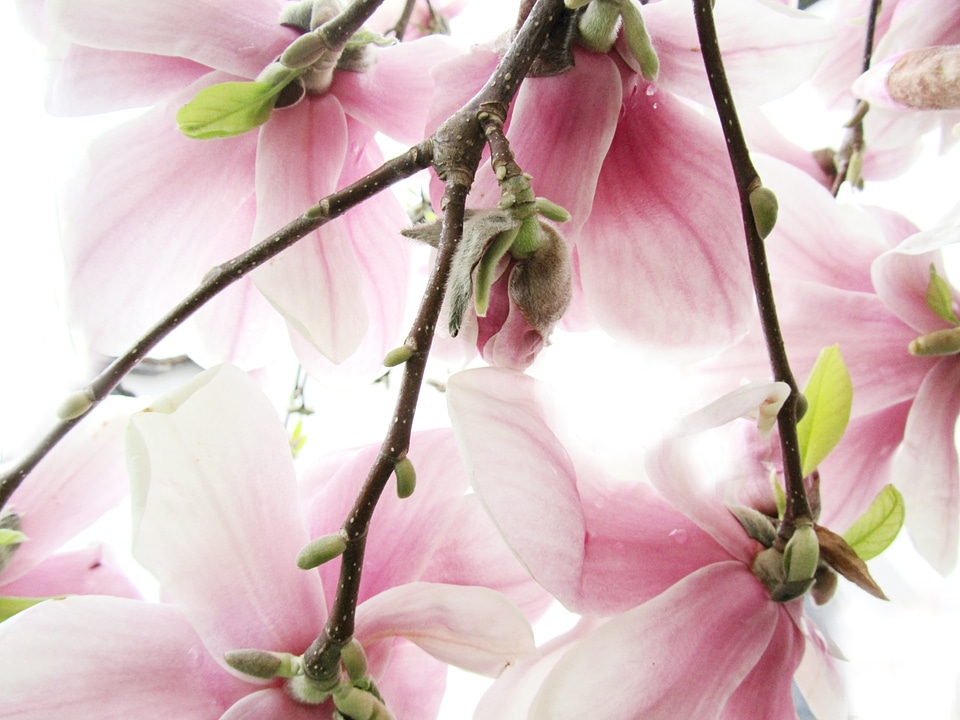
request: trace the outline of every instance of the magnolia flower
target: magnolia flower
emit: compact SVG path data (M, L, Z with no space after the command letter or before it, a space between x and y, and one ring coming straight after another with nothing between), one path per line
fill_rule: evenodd
M387 48L368 49L375 63L361 72L335 71L330 86L273 115L260 131L202 143L180 135L174 120L176 112L202 89L219 82L256 78L303 30L281 23L281 12L291 4L273 0L162 3L60 0L45 4L51 24L67 42L49 93L51 110L68 115L130 106L155 105L150 111L114 129L92 145L85 165L67 187L61 204L72 317L85 330L95 351L116 355L200 281L206 271L282 227L326 195L380 166L383 156L372 140L376 130L410 144L422 140L426 109L421 99L433 86L426 68L452 54L452 46L439 36ZM406 293L407 251L398 235L406 215L388 192L319 229L254 274L256 285L296 332L295 345L309 368L318 370L343 361L363 346L361 362L368 371L396 341ZM198 359L205 363L235 358L252 367L267 363L284 346L282 325L249 282L242 281L200 314Z
M111 598L75 598L34 607L1 626L0 686L7 711L22 717L49 717L66 703L75 718L115 717L144 711L165 717L216 718L331 717L332 703L310 706L298 704L279 682L238 676L224 662L224 653L247 648L301 654L322 630L335 584L335 567L302 572L294 561L310 537L286 436L270 404L249 377L227 365L206 372L133 419L128 435L128 456L133 482L134 556L158 578L166 605ZM355 636L364 646L374 682L396 717L433 718L444 686L441 658L490 675L533 651L530 626L518 608L492 589L464 584L485 578L512 587L523 570L498 564L505 552L489 542L496 536L477 506L444 488L440 472L455 451L449 438L435 433L420 439L410 454L424 469L418 502L377 516L379 539L369 545ZM317 507L306 515L334 532L344 518L325 516L358 490L361 459L328 479L313 478ZM460 541L439 549L436 537L420 532L436 519L440 528L460 523ZM514 587L514 592L536 606L535 594Z
M529 661L503 675L482 705L478 717L558 719L591 716L611 718L795 718L790 685L804 652L805 634L812 634L802 615L802 601L776 602L753 569L762 545L749 537L727 508L711 497L693 471L687 447L679 440L667 441L650 453L646 467L653 486L640 481L627 483L611 479L586 456L569 453L544 413L543 391L527 376L489 368L457 374L448 384L449 405L458 439L476 490L508 542L537 580L567 607L586 616L587 623L544 649L542 659ZM726 421L757 407L773 392L784 398L776 384L759 384L716 403L697 419L700 425ZM808 643L809 660L831 668L818 643Z
M739 338L747 329L754 310L738 202L724 142L718 126L690 107L687 98L713 107L701 56L690 50L699 46L689 2L669 0L642 6L643 17L660 65L658 80L649 83L614 50L603 55L575 49L575 67L559 76L530 78L520 88L507 129L518 164L531 175L534 191L568 210L573 219L562 228L573 256L573 303L563 323L582 327L592 315L603 329L620 339L704 355ZM792 10L747 0L719 3L716 10L721 44L737 103L758 104L790 91L813 71L832 34L826 24ZM433 118L437 124L484 82L498 58L494 52L477 48L469 55L438 66ZM481 172L467 202L478 209L495 205L500 196L492 172Z
M65 544L115 506L127 495L127 481L122 458L122 434L132 407L121 398L112 398L50 452L24 481L0 513L0 528L22 532L22 540L0 546L0 597L40 598L76 594L105 594L135 598L140 594L122 571L110 551L98 545L67 552L56 552Z
M954 433L960 402L952 389L960 377L956 356L936 343L954 335L956 322L945 312L957 307L957 292L948 285L939 248L958 239L957 212L952 212L937 228L923 233L894 213L839 204L829 193L792 168L769 160L759 163L764 182L781 197L780 220L767 242L780 322L791 362L801 383L823 348L838 343L854 386L851 421L842 441L821 468L824 512L832 525L845 526L862 512L883 485L892 482L904 493L907 527L918 550L942 574L956 566L960 514L960 479ZM726 383L745 374L757 377L769 373L761 334L756 330L710 365Z

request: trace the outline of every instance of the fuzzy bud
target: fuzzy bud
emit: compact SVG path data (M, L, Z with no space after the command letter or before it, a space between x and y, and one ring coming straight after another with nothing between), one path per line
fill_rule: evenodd
M283 663L280 654L256 649L241 649L229 651L224 654L224 660L230 667L246 675L262 679L270 679L275 678Z
M758 233L761 239L765 239L770 233L776 224L778 213L778 200L772 190L763 186L759 186L750 193L749 200Z
M346 541L341 533L334 533L317 538L306 545L299 553L296 561L299 568L305 570L313 569L341 555L346 550Z
M352 686L340 686L333 694L333 699L336 707L344 716L354 720L383 720L392 719L392 716L380 700L371 693Z
M908 352L915 356L937 356L952 355L960 353L960 328L951 328L932 332L922 336L910 342L908 346Z
M354 638L341 648L340 658L344 668L351 680L355 683L359 681L366 676L368 668L368 664L366 656L361 644Z
M813 526L808 524L797 527L787 544L784 553L784 564L787 582L805 582L814 578L819 560L819 540Z
M599 53L606 53L613 47L619 30L621 9L620 3L615 0L593 0L586 9L580 19L579 27L582 44L589 50Z
M640 11L632 2L624 2L621 6L621 14L626 42L631 54L639 64L642 76L649 82L656 82L659 72L659 60L642 18Z
M405 456L396 463L394 469L397 481L397 494L400 499L404 499L412 495L416 486L416 473L413 465L409 458Z

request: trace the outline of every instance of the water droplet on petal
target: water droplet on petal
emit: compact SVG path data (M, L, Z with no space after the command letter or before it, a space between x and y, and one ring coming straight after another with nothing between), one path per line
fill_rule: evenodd
M655 110L659 109L658 108L658 103L656 102L655 101L652 105L652 109Z
M687 530L680 528L678 528L671 531L669 535L676 543L682 545L687 542Z
M656 94L657 90L656 85L651 84L646 87L645 93L648 97L652 97Z

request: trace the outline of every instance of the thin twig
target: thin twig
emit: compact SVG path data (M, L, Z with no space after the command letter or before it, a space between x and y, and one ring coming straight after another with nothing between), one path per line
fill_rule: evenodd
M36 466L87 413L107 396L121 381L162 339L223 290L310 233L400 180L428 167L432 157L430 141L426 141L413 147L347 187L326 197L302 215L247 251L209 271L199 286L170 311L122 355L115 360L84 389L91 401L90 409L73 419L60 421L35 448L0 478L0 510L4 506L23 480Z
M720 119L739 194L754 289L774 378L787 383L792 389L778 416L778 423L786 482L786 505L780 531L781 540L788 540L797 521L813 520L804 486L797 431L797 406L799 391L788 362L775 305L763 241L757 229L749 198L752 191L761 186L760 178L750 159L749 152L726 77L716 33L711 0L693 0L696 21L704 62Z

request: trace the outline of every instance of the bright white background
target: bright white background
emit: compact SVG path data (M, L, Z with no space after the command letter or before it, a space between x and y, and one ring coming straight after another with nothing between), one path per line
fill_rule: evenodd
M0 209L3 218L0 266L0 461L19 454L31 438L53 423L52 411L65 390L82 384L89 371L77 357L63 318L56 216L55 189L70 162L104 122L103 118L53 119L42 111L44 50L20 32L10 3L0 3L0 65L4 70L3 120L4 144ZM955 576L944 582L920 561L903 538L886 555L871 563L872 572L893 601L885 605L841 584L827 626L850 663L846 665L852 716L869 720L912 718L959 719L957 698L960 630L960 583ZM582 348L582 342L561 339L555 358L539 371L565 383L564 400L584 441L609 458L620 453L629 434L625 424L622 433L598 434L592 419L611 410L600 405L604 398L630 396L651 402L651 394L665 387L662 375L649 372L641 377L633 370L634 356L617 351L609 342L595 340L588 350L567 353L566 342ZM929 152L909 182L871 186L868 197L903 211L922 227L927 227L956 202L960 164L956 152L945 160ZM810 97L782 105L781 119L801 117L804 124L796 129L813 148L838 142L837 117L821 123L809 113ZM443 718L466 718L482 683L462 681L457 674ZM454 26L492 34L479 13L516 2L473 2L471 13ZM368 423L369 414L348 424L353 432L364 425L376 437L389 415L389 403L376 400L364 405L364 412L382 412L382 420ZM126 521L122 513L110 520L121 548ZM605 363L603 374L594 373L598 361ZM654 401L668 403L658 391ZM655 427L641 430L652 437ZM628 430L636 438L635 425Z

